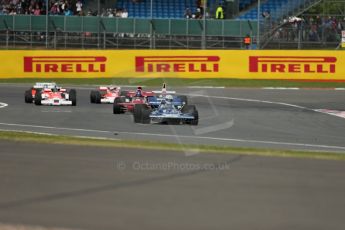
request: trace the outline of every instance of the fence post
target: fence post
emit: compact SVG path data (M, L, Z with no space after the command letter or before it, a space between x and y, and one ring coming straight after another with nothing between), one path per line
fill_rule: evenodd
M257 39L256 37L257 43L257 48L259 51L260 47L260 16L261 12L260 14L261 8L261 2L262 1L258 0L258 7L257 22Z
M48 22L49 17L48 15L49 1L50 0L46 0L46 39L45 44L46 42L46 48L48 48L48 25L49 27Z
M106 45L106 40L105 42L106 36L106 29L102 19L102 17L99 21L99 25L98 26L99 28L102 27L103 33L103 49L105 49Z
M9 28L5 19L3 19L3 22L6 28L6 49L8 49L9 37Z
M155 33L156 29L152 18L150 20L150 33L151 31L150 36L151 36L150 39L150 49L154 49L155 47Z
M9 29L7 29L6 32L6 49L10 48L8 47L9 43Z

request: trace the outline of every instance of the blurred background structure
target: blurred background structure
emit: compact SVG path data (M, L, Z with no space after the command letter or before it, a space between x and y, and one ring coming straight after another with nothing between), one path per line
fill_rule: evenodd
M345 25L345 0L339 0L173 0L1 0L0 7L0 48L5 49L37 49L137 49L243 49L248 48L243 41L248 35L251 39L250 49L336 49L340 47L341 39L341 33Z

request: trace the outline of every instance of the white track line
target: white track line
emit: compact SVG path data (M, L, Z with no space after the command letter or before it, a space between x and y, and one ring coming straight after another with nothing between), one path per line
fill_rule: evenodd
M192 97L203 97L219 99L230 100L242 101L249 102L253 102L262 103L279 105L291 107L301 109L323 114L344 119L345 117L343 116L336 115L328 112L326 112L322 109L313 109L302 106L286 103L281 102L277 102L262 100L253 99L237 98L228 97L218 96L210 96L199 94L186 94Z
M0 223L0 229L3 230L73 230L69 228L52 227L36 226L31 225L17 224L10 224Z
M267 141L251 140L243 139L223 138L212 137L200 136L195 136L179 135L177 136L181 138L202 139L212 140L227 141L238 142L253 143L268 144L279 145L283 145L292 146L321 148L336 149L345 150L345 147L339 146L319 145L312 144L296 143L285 142ZM144 133L123 132L119 132L117 133L124 134L133 134L137 135L156 136L173 137L177 135L164 134Z
M239 139L223 138L200 136L192 136L178 135L180 138L203 139L225 141L242 142L255 143L292 146L322 148L334 149L345 150L345 147L339 146L317 145L311 144L297 143L283 142L265 141L253 140ZM228 100L233 100L249 102L253 102L271 104L286 106L296 108L303 109L320 113L325 114L332 115L327 113L322 112L316 109L310 109L306 107L296 105L287 103L262 100L252 99L239 98L219 96L211 96L200 94L186 94L192 97L203 97ZM0 123L0 125L10 126L25 127L38 128L51 129L62 130L77 131L90 132L109 133L114 133L113 131L94 130L88 129L71 128L59 127L43 126L22 124ZM164 134L156 133L148 133L126 132L116 132L116 133L123 134L138 135L153 136L176 137L176 135Z
M242 101L249 102L253 102L271 104L281 105L285 106L297 108L302 109L311 110L313 110L306 107L296 105L287 103L280 102L276 102L270 101L253 99L237 98L232 97L216 96L211 96L200 94L186 94L192 97L202 97L219 99L230 100Z
M0 108L3 108L8 106L8 104L0 102Z
M161 137L176 138L174 137L185 138L203 140L211 140L222 141L239 142L248 143L261 144L282 145L287 146L306 147L310 147L322 149L330 149L345 150L345 147L340 146L320 145L300 143L281 142L271 141L250 140L246 139L221 138L204 136L199 136L177 135L168 134L154 133L129 132L118 131L120 132L114 131L105 131L101 130L83 129L72 128L60 127L45 126L31 125L24 124L4 123L0 123L0 125L16 127L22 127L39 128L46 129L63 130L74 131L93 132L106 133L111 134L115 133L120 134L136 135L145 136L154 136Z
M313 111L329 115L338 117L343 118L345 118L345 111L330 110L324 109L317 109L319 110L315 110Z
M225 87L223 86L189 86L186 88L195 89L225 89Z
M264 87L261 89L268 90L300 90L300 88L294 87Z
M25 124L7 123L0 123L0 125L10 126L19 127L39 128L48 129L62 130L75 131L91 132L108 133L112 134L114 132L110 131L97 130L85 129L74 128L58 127L49 126L31 125Z
M30 134L34 134L50 136L60 136L59 134L55 134L44 132L26 131L26 130L8 129L2 129L0 128L1 131L9 131L25 133ZM73 135L73 137L81 138L86 139L93 138L91 139L104 140L119 141L122 139L112 138L101 137L83 136ZM0 229L1 230L1 227Z

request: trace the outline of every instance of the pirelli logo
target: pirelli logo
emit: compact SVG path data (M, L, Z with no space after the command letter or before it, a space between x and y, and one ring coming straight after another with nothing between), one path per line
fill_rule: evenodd
M249 72L256 73L260 72L263 73L328 73L332 74L336 72L336 67L337 57L327 57L319 56L321 57L301 56L249 56Z
M167 73L172 72L201 72L199 73L208 72L219 72L219 66L220 56L135 56L135 68L136 72L163 72Z
M83 73L106 72L106 64L107 58L104 56L24 56L24 72L47 73L69 73L67 72L74 73Z

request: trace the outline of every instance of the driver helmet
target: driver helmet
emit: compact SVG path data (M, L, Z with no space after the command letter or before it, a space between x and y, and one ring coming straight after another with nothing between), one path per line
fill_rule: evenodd
M172 103L173 101L173 96L171 95L167 95L165 98L166 102L168 103Z
M118 87L113 85L109 85L108 88L110 91L113 91L117 89Z
M172 104L172 102L174 99L172 95L166 95L165 98L166 103L168 104Z
M141 89L137 89L136 92L135 96L138 97L143 97L142 94L142 90Z

